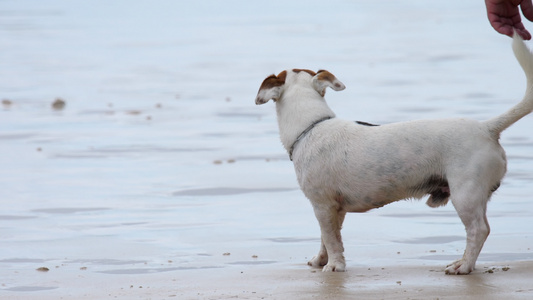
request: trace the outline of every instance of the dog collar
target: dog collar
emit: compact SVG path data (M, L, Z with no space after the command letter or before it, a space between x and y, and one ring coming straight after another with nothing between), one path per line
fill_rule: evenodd
M334 117L329 116L327 117L325 117L316 121L309 126L297 137L295 141L291 146L289 150L289 157L292 162L292 154L295 147L298 142L310 131L318 124L322 122L330 119Z

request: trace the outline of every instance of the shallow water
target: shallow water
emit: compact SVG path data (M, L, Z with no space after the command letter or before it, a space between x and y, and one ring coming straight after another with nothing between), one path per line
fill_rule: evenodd
M422 118L466 117L485 120L511 107L523 95L525 79L511 52L509 39L495 34L486 21L482 1L448 1L441 3L413 0L387 3L332 1L326 6L317 1L270 1L266 10L263 3L235 1L163 1L156 4L148 1L90 1L20 1L0 0L0 98L5 100L0 108L0 198L3 208L0 214L0 294L54 290L61 292L64 285L52 277L63 269L78 277L87 273L114 276L168 272L176 278L187 276L187 270L254 268L276 263L281 268L303 268L319 247L319 228L307 200L299 190L291 164L280 143L273 105L256 106L253 101L260 83L268 75L289 68L328 69L349 87L341 93L328 92L327 100L340 117L380 124ZM371 265L447 263L463 254L465 231L451 206L432 210L419 201L406 201L364 214L349 215L343 230L348 268L355 269ZM508 154L508 175L488 206L492 230L479 261L533 260L533 231L532 222L533 118L529 115L503 134L502 143ZM54 109L51 103L58 97L66 102L64 109ZM50 268L44 280L40 267Z

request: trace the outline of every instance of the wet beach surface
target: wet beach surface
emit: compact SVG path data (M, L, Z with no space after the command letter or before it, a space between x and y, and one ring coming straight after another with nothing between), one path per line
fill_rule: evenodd
M272 2L269 10L259 3L235 1L163 2L97 1L0 1L0 124L0 299L227 299L339 299L355 297L374 299L451 299L531 298L533 270L533 116L527 116L502 134L501 142L508 154L508 174L489 204L488 217L492 229L472 276L444 276L444 266L461 257L465 243L465 230L451 205L433 210L420 201L403 201L363 214L348 214L343 231L348 273L324 274L305 265L320 247L319 228L310 205L298 188L292 165L280 144L273 103L257 106L253 103L260 83L268 75L289 68L328 69L347 85L345 92L327 91L326 100L339 117L379 124L426 118L462 117L483 120L501 113L519 101L524 92L525 78L511 51L510 40L495 33L486 20L483 3L409 1L393 2L382 8L381 3L332 1L326 6L314 1Z

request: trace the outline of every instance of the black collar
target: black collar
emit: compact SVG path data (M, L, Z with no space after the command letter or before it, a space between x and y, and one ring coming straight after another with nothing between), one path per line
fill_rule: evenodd
M326 117L325 117L316 121L309 126L297 137L295 141L291 146L289 150L289 157L292 162L292 154L295 147L298 142L310 131L318 124L322 122L330 119L334 117L328 116Z

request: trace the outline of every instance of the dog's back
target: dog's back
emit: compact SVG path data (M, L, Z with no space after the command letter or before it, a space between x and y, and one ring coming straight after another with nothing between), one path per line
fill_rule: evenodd
M506 168L505 154L498 142L487 132L484 136L478 133L484 129L484 125L477 121L465 119L426 120L405 122L372 127L358 125L348 121L333 119L325 122L313 130L297 149L294 154L295 169L301 188L308 198L337 199L342 195L343 201L343 208L350 212L360 212L379 207L398 200L410 198L419 199L429 194L433 197L427 203L433 207L446 204L450 193L441 192L448 188L449 174L456 174L458 168L479 162L477 168L483 170L490 160L492 170L485 170L494 175L491 179L492 186L497 186ZM492 165L499 165L494 169Z

